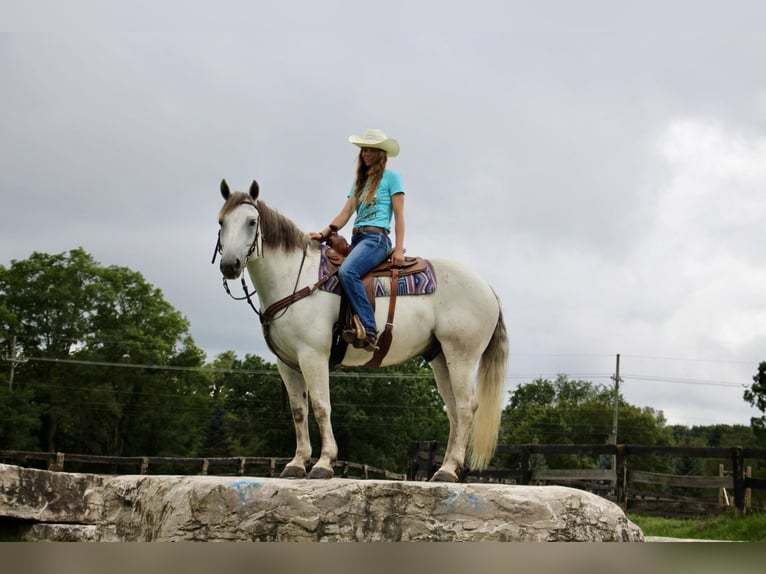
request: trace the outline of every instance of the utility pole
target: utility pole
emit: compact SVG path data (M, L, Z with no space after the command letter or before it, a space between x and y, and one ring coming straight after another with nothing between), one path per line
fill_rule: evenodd
M612 437L612 444L616 446L617 444L618 419L619 397L619 385L622 379L620 377L620 354L616 354L616 368L615 375L610 378L615 382L614 393L613 418ZM612 456L612 469L616 471L616 454Z
M4 355L3 359L10 363L10 371L8 381L9 392L13 390L14 375L16 367L20 364L26 363L27 359L20 357L16 355L16 335L12 335L10 355Z
M614 403L612 437L612 444L617 445L618 416L619 398L619 385L622 379L620 377L620 354L616 354L616 368L615 375L611 378L615 381L614 394Z

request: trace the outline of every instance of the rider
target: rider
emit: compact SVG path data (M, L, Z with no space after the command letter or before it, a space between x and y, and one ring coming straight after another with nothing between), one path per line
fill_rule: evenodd
M401 266L404 262L404 192L399 174L386 168L387 157L396 157L399 152L399 143L378 129L367 129L363 136L349 136L349 142L361 148L358 157L355 182L347 196L347 200L340 212L322 232L309 234L312 239L323 240L341 228L356 214L352 232L351 251L339 269L339 278L351 305L365 331L364 337L358 339L355 330L346 330L342 335L345 341L372 352L377 349L377 330L373 310L361 281L361 277L383 261L390 254L392 266ZM393 248L389 234L392 214L395 220L395 244Z

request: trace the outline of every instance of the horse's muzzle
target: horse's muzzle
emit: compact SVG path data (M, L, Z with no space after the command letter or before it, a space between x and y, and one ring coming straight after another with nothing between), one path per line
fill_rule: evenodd
M223 276L227 279L237 279L243 271L243 264L241 259L237 258L230 260L222 258L220 264L220 270Z

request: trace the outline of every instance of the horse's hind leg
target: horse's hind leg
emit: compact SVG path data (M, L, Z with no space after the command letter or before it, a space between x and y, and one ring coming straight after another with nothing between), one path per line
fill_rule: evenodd
M296 436L296 449L294 458L286 465L281 474L280 478L304 478L306 474L306 468L310 461L311 453L308 425L308 410L307 387L302 374L294 370L278 360L277 366L288 394Z
M441 482L457 482L459 474L463 470L472 419L477 406L473 388L473 370L469 362L458 362L448 365L446 358L442 352L430 363L433 370L438 389L446 405L450 428L449 436L443 464L430 480Z

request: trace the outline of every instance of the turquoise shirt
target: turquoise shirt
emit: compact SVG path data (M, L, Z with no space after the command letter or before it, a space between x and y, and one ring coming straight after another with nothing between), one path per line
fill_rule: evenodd
M382 228L389 232L393 213L392 196L404 192L400 176L397 172L386 169L377 188L375 197L369 204L365 205L357 204L356 218L354 223L354 227L367 226L373 226ZM353 185L347 197L354 197L354 187Z

